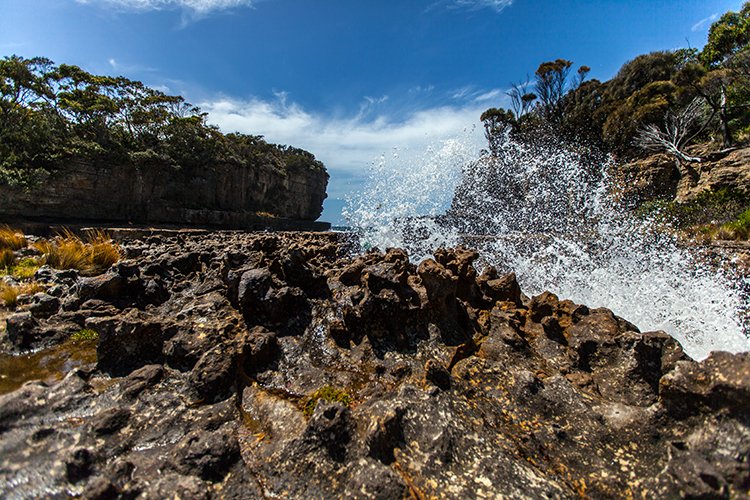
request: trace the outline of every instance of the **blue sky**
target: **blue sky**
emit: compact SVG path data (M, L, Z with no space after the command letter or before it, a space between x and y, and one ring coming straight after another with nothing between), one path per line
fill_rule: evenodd
M396 148L415 151L479 125L478 117L485 108L507 104L504 93L511 83L532 75L540 62L561 57L592 67L590 77L604 80L612 77L623 63L644 52L688 46L703 47L711 21L726 10L738 10L743 2L735 0L309 0L0 0L0 55L45 56L59 63L75 64L95 73L124 75L173 94L180 94L209 113L209 120L223 130L265 135L267 140L306 148L327 164L331 177L324 219L338 223L343 197L361 187L371 163Z

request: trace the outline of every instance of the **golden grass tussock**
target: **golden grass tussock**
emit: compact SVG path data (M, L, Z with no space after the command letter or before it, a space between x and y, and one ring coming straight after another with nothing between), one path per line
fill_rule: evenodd
M4 249L17 250L26 247L28 243L23 233L6 225L2 225L0 228L0 249Z
M41 240L34 245L44 256L44 262L54 268L59 269L73 269L92 274L104 272L121 258L122 253L120 247L114 243L106 232L99 230L89 232L85 241L66 228L60 234L51 240Z
M9 248L0 248L0 271L9 269L14 265L16 260L15 255L13 250Z
M45 290L43 285L33 282L22 284L17 286L13 286L2 283L0 283L0 303L8 308L15 308L18 302L18 297L21 295L31 295Z

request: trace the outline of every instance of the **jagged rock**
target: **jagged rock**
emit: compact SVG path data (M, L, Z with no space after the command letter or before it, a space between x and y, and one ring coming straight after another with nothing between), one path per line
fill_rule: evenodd
M528 299L512 274L502 276L492 267L476 272L477 253L466 249L443 249L416 267L398 248L346 258L334 235L200 233L154 235L124 244L126 254L138 257L114 266L100 283L120 283L110 295L70 300L70 289L96 289L88 277L61 286L60 310L37 315L18 313L8 318L7 343L15 349L58 343L82 324L99 332L97 368L90 364L45 382L31 381L0 398L0 496L38 497L79 495L85 498L238 497L493 497L609 498L624 496L660 498L687 496L710 498L742 497L750 487L749 354L715 353L701 362L690 360L665 332L642 332L607 309L591 309L547 292ZM152 280L158 300L142 299Z
M163 361L162 349L164 341L163 326L153 318L146 315L136 310L131 310L121 316L116 316L100 318L91 318L86 321L86 327L94 330L99 333L99 341L97 347L98 368L113 375L125 375L146 364Z
M47 318L57 312L60 307L60 299L46 293L39 292L33 296L31 304L28 309L32 316L39 318Z

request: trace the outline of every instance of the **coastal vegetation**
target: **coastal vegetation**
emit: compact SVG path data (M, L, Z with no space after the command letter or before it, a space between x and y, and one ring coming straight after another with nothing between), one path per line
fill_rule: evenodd
M168 165L175 169L204 169L216 164L246 168L260 164L272 165L284 174L300 168L324 171L324 166L309 152L293 147L269 144L260 136L235 133L224 134L206 122L206 114L179 96L172 96L138 82L121 77L94 75L74 65L56 64L44 57L24 58L16 55L0 59L0 185L29 189L39 185L52 174L73 160L141 169L156 165Z
M67 229L51 239L40 239L30 242L21 231L6 226L0 229L0 278L9 277L8 281L0 281L0 304L14 309L20 295L30 295L45 289L33 279L40 267L46 265L54 269L63 270L74 269L85 275L95 275L103 273L121 258L122 254L120 246L112 241L106 232L99 230L90 231L83 239Z
M706 44L701 51L693 48L659 51L641 55L624 64L610 81L587 80L590 68L586 66L575 67L574 62L564 59L542 62L532 77L512 85L508 93L511 109L489 108L482 115L490 155L499 156L506 136L532 144L562 143L562 147L592 156L597 166L602 155L612 155L618 165L656 153L666 154L673 159L680 177L696 177L705 156L694 152L698 144L702 153L725 153L745 144L750 136L750 2L746 2L738 12L726 12L711 25ZM699 234L748 239L746 213L750 206L746 190L727 190L677 202L665 186L654 203L651 198L640 201L650 203L638 210L643 213L660 208L662 218L681 228L700 228Z

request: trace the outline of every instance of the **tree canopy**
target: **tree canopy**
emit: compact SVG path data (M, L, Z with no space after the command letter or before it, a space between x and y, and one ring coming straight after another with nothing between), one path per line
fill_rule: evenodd
M223 163L246 167L261 164L271 165L279 169L300 168L325 169L311 154L300 149L269 144L260 136L237 134L222 134L217 128L206 123L206 114L179 96L171 96L138 82L121 77L93 75L76 66L64 64L56 65L49 59L38 57L28 59L11 55L0 60L0 184L31 187L72 159L109 162L124 167L147 167L156 163L169 165L175 168L208 168L211 164Z
M526 138L552 134L565 141L589 145L624 156L634 156L640 153L636 139L641 131L660 129L666 132L675 116L690 116L697 133L689 136L691 141L714 140L726 148L750 136L750 2L746 2L739 12L727 12L711 25L706 46L700 51L690 48L643 54L626 63L610 81L585 80L590 68L581 65L574 74L574 63L563 58L541 63L534 75L534 80L512 85L508 93L513 111L490 109L482 115L491 150L497 149L499 133L519 134Z

